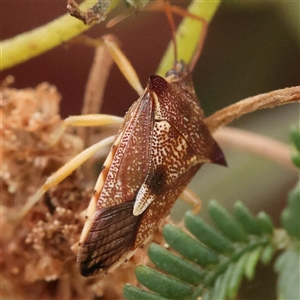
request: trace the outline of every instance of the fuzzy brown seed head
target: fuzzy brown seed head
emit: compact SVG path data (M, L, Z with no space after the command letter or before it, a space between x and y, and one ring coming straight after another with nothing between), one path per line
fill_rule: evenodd
M125 282L135 283L133 270L135 263L129 262L123 266L120 274L111 274L102 279L88 280L79 274L76 262L78 240L84 223L83 212L86 208L93 190L80 183L80 172L75 172L58 186L50 190L40 202L31 210L27 216L18 223L11 221L10 216L22 205L28 201L28 197L36 191L49 175L56 170L82 149L82 142L75 136L65 133L54 146L50 146L51 138L60 124L61 120L58 112L60 96L52 85L44 83L33 89L17 90L6 86L2 91L1 106L0 110L2 119L1 138L2 145L1 149L1 202L0 217L2 232L0 238L1 246L1 258L0 265L2 282L1 283L1 296L6 299L58 299L92 299L96 296L110 295L112 299L119 299Z

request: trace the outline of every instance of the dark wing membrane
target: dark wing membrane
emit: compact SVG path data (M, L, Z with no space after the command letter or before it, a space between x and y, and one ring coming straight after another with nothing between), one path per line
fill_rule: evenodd
M133 247L137 232L142 216L133 216L132 212L134 201L131 201L98 210L95 214L93 223L89 233L85 241L80 246L80 250L78 256L78 262L80 271L83 276L90 276L99 272L100 269L107 269L117 261L122 255Z

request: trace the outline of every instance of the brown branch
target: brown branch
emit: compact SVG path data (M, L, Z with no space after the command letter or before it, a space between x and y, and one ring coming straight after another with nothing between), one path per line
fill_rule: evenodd
M82 115L86 114L97 113L100 111L102 103L105 87L108 77L108 75L113 64L113 60L107 49L102 45L96 48L93 64L91 68L86 87L86 90L84 98L84 102L82 110Z
M271 108L289 103L300 102L300 86L295 86L297 87L292 87L278 90L263 94L252 97L247 98L225 108L218 111L209 117L206 118L206 122L211 132L214 132L220 127L230 123L234 120L237 119L243 115L258 110L267 108Z
M280 165L292 171L297 174L299 174L298 170L291 161L291 152L289 146L285 144L267 137L254 133L244 130L237 129L228 127L224 127L219 129L214 135L217 141L223 146L228 146L248 152L256 154L260 156L268 159L275 162Z
M113 64L113 60L106 47L102 44L96 48L95 53L93 64L90 70L85 92L83 105L81 114L83 115L99 113L102 105L105 88L109 73ZM91 145L91 140L94 132L93 128L82 128L79 132L80 137L84 140L84 146L87 147Z

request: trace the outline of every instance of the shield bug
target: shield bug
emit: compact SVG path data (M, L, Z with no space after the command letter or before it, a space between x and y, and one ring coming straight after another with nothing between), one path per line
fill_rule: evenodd
M114 267L132 255L135 249L145 243L157 226L168 214L174 203L198 170L206 162L226 165L222 151L212 137L204 120L204 115L200 107L187 69L183 63L176 63L173 69L169 71L165 79L157 75L150 76L147 86L140 98L133 104L127 113L117 135L114 139L108 138L88 148L47 179L45 183L22 209L19 216L24 215L49 188L57 184L98 150L112 142L112 146L96 184L93 195L86 213L86 221L79 242L79 250L77 259L80 271L83 276L91 276ZM100 115L97 119L98 124L101 119L106 123L110 122L117 123L120 118L113 120L111 116L107 121L106 116ZM77 121L70 117L70 122L74 125ZM90 124L95 124L93 118L89 117ZM81 118L78 122L82 125Z
M81 274L86 277L95 274L102 270L106 270L119 261L127 252L127 258L132 251L142 244L153 231L159 222L168 215L173 204L195 174L204 163L208 162L226 165L222 151L212 137L204 121L204 115L197 102L197 98L186 67L183 63L176 63L173 69L169 71L165 79L157 75L150 76L146 89L139 99L133 104L125 116L124 121L118 133L98 179L87 213L87 219L80 240L80 249L78 255L78 262Z
M127 113L112 146L96 184L93 195L86 213L86 221L79 242L79 250L77 259L80 271L83 276L90 276L115 267L124 260L130 257L136 248L145 243L157 226L169 212L173 204L205 161L222 165L226 164L222 151L212 137L204 120L204 115L199 105L190 77L188 69L183 62L176 62L172 70L168 72L165 78L157 75L150 76L147 86L139 98L131 107ZM54 174L31 199L20 213L24 215L32 206L51 186L55 185L69 174L104 145L111 143L113 139L109 138L87 149ZM89 121L95 125L91 117ZM109 122L116 122L109 118ZM126 66L123 70L129 71Z

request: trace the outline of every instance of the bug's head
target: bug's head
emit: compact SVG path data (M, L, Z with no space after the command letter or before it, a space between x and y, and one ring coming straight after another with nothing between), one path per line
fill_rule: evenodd
M168 71L165 76L167 81L172 82L176 81L181 80L187 76L188 76L188 72L187 67L184 61L182 60L178 61L175 61L173 68Z
M182 60L178 61L175 61L172 69L170 69L166 74L166 78L165 76L166 81L170 83L174 83L179 85L188 92L193 95L196 95L193 84L191 78L189 69L185 62Z

